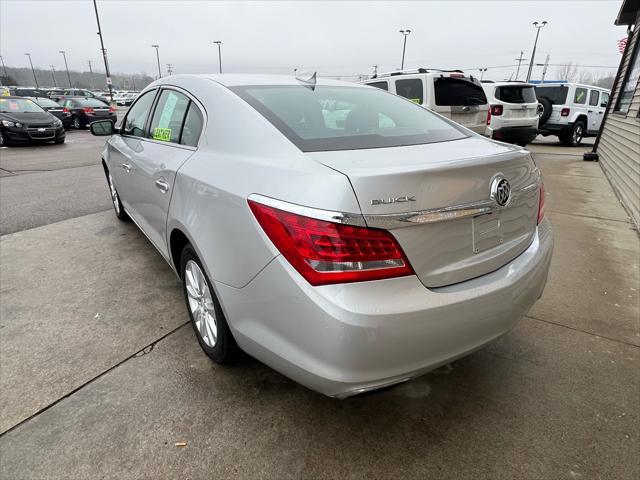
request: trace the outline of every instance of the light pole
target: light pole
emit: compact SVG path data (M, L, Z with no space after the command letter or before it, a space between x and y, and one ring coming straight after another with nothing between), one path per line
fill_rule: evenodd
M66 56L66 52L62 50L58 52L63 55L66 70L69 84L69 88L70 87L72 86L71 81L70 75L69 71Z
M156 50L157 61L158 73L158 78L162 78L161 70L160 66L159 51L159 45L155 44L150 46Z
M537 43L539 36L540 30L546 26L548 22L543 20L540 24L538 21L532 23L537 30L530 62L526 80L528 83L530 80L535 58Z
M53 83L54 87L57 87L57 84L55 78L55 67L54 65L50 65L51 68L52 78Z
M39 88L35 71L31 58L31 54L29 53L25 53L26 56L28 56L35 82L36 88Z
M480 68L479 70L481 74L480 80L482 81L483 80L483 76L484 74L487 70L487 68Z
M219 73L222 73L221 62L221 46L222 42L218 40L219 41L214 41L212 42L218 46L219 66Z
M401 70L405 69L404 68L405 53L406 49L407 36L411 33L411 29L402 29L398 31L403 35L403 49L402 53Z
M110 98L111 103L113 103L113 94L112 81L109 68L107 56L107 50L105 49L102 34L99 17L96 0L93 0L96 18L98 30L97 34L100 38L101 50L103 54L104 66L105 64L106 81L109 90Z

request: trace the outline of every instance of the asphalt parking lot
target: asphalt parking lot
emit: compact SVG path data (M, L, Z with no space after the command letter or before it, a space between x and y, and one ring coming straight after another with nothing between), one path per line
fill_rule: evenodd
M8 479L80 478L463 478L636 479L640 477L640 243L638 235L597 163L581 161L584 148L566 148L547 140L530 146L546 180L547 211L556 231L556 248L545 296L512 332L487 348L421 378L385 392L339 401L314 394L249 357L230 368L215 366L201 352L190 327L177 278L135 226L119 222L113 214L99 159L102 140L82 131L70 131L66 145L0 149L0 361L0 477Z

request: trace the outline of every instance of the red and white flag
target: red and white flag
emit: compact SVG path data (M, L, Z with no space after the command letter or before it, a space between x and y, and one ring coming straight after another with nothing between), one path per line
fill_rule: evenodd
M623 54L626 48L628 38L627 37L623 37L623 38L618 40L617 42L618 48L620 54Z

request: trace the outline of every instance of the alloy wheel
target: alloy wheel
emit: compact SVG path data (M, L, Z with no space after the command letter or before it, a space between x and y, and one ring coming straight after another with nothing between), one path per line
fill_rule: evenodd
M74 128L79 129L81 128L80 122L78 118L76 116L73 121Z
M573 141L574 145L578 145L581 141L583 136L583 128L581 124L579 124L574 128L573 137Z
M213 299L206 279L198 264L194 260L189 260L186 265L184 275L189 307L197 330L203 342L209 347L213 348L217 342L218 332L217 321Z

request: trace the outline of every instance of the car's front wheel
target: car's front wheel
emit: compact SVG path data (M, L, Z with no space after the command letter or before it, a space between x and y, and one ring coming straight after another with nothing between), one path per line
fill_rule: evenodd
M182 253L180 274L182 279L184 296L193 328L199 343L204 352L215 362L221 364L228 363L235 358L239 350L230 330L210 282L195 251L191 245L187 244Z
M584 137L585 129L585 124L581 121L577 121L566 135L561 136L560 139L565 145L575 147L580 145Z
M4 133L2 132L0 132L0 147L8 146L8 144L4 136Z
M118 193L115 186L111 173L107 170L106 174L111 197L114 208L115 213L117 218L122 221L128 221L129 217L124 208L122 204Z

